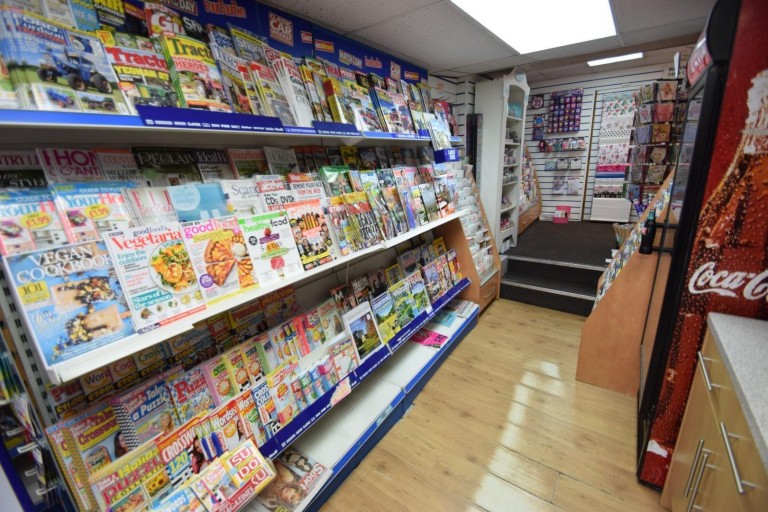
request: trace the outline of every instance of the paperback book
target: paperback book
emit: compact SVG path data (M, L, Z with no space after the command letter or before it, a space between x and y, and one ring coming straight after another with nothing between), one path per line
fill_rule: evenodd
M48 188L6 189L0 190L0 251L5 256L25 253L30 251L55 248L66 244L68 239L65 224L61 217L53 196Z
M134 184L127 182L97 182L93 183L81 183L59 184L52 187L59 210L66 219L65 224L68 238L71 243L77 243L89 241L100 241L103 233L115 230L121 230L129 227L131 220L130 210L123 195L123 189Z
M364 302L343 315L343 319L347 333L351 336L358 354L360 362L364 361L369 355L382 346L382 339L375 321L369 302Z
M137 332L144 333L205 309L205 304L192 263L177 225L172 223L168 226L145 226L107 233L104 238L130 309Z
M179 221L183 222L202 221L226 216L231 214L225 193L218 182L212 183L193 183L168 187L167 191Z
M66 246L56 249L44 249L24 254L7 256L3 259L6 276L34 345L46 367L71 359L129 336L135 332L112 261L103 242L88 242Z
M201 291L206 303L211 304L240 293L255 283L253 272L254 268L237 218L232 216L213 219L182 223L180 228L183 240L199 282Z

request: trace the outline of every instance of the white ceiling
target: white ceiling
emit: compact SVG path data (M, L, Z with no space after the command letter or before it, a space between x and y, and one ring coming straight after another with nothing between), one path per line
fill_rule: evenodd
M348 37L425 68L433 75L460 76L471 74L492 74L518 66L526 69L530 81L592 72L585 62L588 58L596 58L640 50L651 51L652 55L641 61L632 61L633 66L656 64L651 60L662 58L655 50L694 42L704 26L714 0L610 0L617 31L616 36L559 48L521 55L447 0L266 0L270 5L314 22ZM540 18L531 20L510 20L510 23L535 23L546 31L547 19L552 13L542 12ZM563 15L567 16L568 9L578 8L578 1L563 0ZM536 0L498 0L509 2Z

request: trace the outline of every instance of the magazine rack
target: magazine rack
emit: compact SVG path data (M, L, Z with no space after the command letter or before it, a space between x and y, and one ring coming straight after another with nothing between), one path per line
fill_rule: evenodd
M658 208L657 223L663 223L668 215L669 191L675 173L671 173L667 178L650 204L633 229L633 234L626 239L598 283L598 296L593 311L586 320L582 330L576 376L577 380L629 395L637 394L641 361L640 350L648 308L652 298L652 288L657 265L656 257L640 254L635 250L640 238L640 230L651 208ZM662 259L660 265L669 265L670 255L665 252L666 247L673 235L668 234L662 239L662 230L658 230L654 242L654 251L661 252ZM655 293L663 293L664 287L656 287ZM658 300L653 301L659 308Z

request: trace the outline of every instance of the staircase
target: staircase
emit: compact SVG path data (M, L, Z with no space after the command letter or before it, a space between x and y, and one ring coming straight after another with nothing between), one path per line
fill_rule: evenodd
M502 276L500 294L502 298L588 317L592 309L596 297L597 283L605 268L587 264L565 262L527 257L501 255L505 259L503 268L505 271Z
M550 222L535 221L519 236L517 246L509 249L501 255L503 262L500 294L502 298L585 316L589 316L594 303L598 282L606 266L606 260L616 243L611 224L592 222L571 222L567 224L554 224Z

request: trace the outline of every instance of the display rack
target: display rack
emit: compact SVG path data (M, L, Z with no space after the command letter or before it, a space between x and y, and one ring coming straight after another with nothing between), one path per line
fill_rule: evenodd
M541 193L537 173L534 164L527 147L524 147L523 165L521 171L520 202L519 208L518 235L525 231L534 221L538 219L541 213Z
M665 180L658 192L604 272L598 283L597 297L593 311L586 320L582 329L576 375L576 380L633 396L638 390L640 366L640 349L648 306L651 300L652 285L657 266L656 258L638 253L642 226L651 208L657 211L657 223L664 223L667 218L671 185L674 174L670 174ZM663 253L668 250L667 243L673 236L658 230L654 242L654 250Z
M519 219L521 167L523 159L522 144L525 126L524 121L529 89L524 73L518 71L495 80L478 83L475 90L475 112L483 115L478 173L478 179L482 201L489 219L497 247L503 252L507 248L516 245L519 228Z

